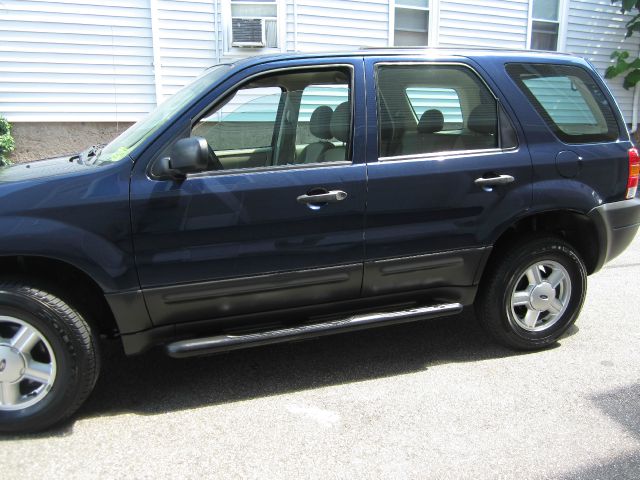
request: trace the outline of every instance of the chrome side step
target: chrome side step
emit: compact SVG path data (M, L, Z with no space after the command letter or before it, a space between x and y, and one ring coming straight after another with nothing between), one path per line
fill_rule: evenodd
M459 303L452 303L419 307L400 311L360 314L337 320L247 334L233 335L223 335L177 341L165 346L166 353L171 357L180 358L217 353L239 349L320 336L356 330L376 326L395 324L428 319L460 313L464 307Z

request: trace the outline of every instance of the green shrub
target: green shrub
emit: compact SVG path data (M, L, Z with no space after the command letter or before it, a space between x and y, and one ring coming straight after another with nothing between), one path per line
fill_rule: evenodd
M0 165L7 165L11 163L7 155L12 152L15 147L15 143L13 138L11 134L11 125L4 117L0 116Z

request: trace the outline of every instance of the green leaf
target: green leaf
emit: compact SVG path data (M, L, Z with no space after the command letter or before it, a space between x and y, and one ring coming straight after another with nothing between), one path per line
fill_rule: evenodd
M628 58L629 55L629 51L615 50L609 55L611 59L615 60L619 58L624 59Z
M625 76L623 84L623 87L627 90L628 90L636 85L640 80L640 69L635 69Z
M605 73L605 78L613 78L621 74L631 68L631 64L626 61L629 56L629 51L615 51L611 53L611 58L616 62L608 68Z
M11 124L4 118L0 115L0 165L6 165L10 164L10 162L6 155L12 152L15 148L15 143L13 138L11 134Z
M610 79L615 77L619 74L618 73L614 66L609 66L606 70L604 76L606 79Z
M637 3L637 0L622 0L622 8L624 11L628 11L635 7Z
M638 14L637 14L630 20L626 23L626 27L629 28L633 25L637 23L640 19L640 13Z

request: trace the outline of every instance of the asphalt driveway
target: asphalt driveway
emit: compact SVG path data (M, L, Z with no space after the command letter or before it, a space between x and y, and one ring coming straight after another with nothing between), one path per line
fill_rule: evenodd
M117 349L109 349L103 374L92 397L72 421L49 433L23 437L0 437L0 471L3 479L24 478L330 478L640 478L640 236L626 253L590 279L588 299L577 324L556 347L543 352L519 354L491 344L477 326L471 313L456 317L237 352L214 357L172 361L157 351L140 357L124 358Z

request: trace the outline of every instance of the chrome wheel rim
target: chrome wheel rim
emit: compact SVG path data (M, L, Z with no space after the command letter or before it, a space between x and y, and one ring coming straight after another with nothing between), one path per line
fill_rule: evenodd
M56 376L56 362L53 350L42 333L30 324L18 318L0 315L0 411L22 410L36 404L46 397L54 383Z
M509 306L509 316L516 325L522 329L531 332L539 332L550 328L560 320L567 309L571 296L571 282L568 272L560 263L549 260L545 260L531 265L524 269L519 276L511 292Z

